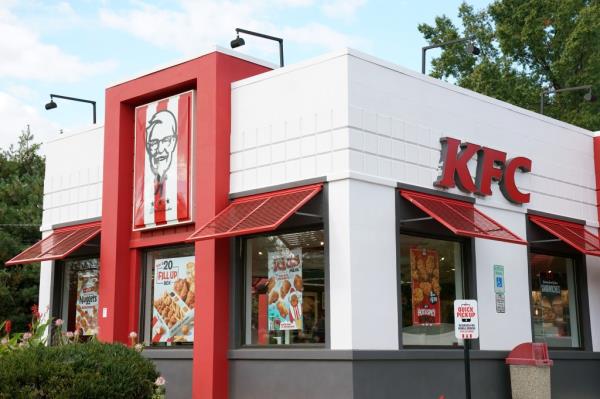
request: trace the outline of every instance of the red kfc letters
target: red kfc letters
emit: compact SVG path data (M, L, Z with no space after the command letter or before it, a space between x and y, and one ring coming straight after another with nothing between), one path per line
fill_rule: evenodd
M442 147L440 163L441 167L441 172L438 178L434 183L435 187L452 188L456 186L463 191L483 196L492 195L491 185L493 181L499 182L502 194L510 201L518 204L530 202L530 194L521 192L517 187L515 181L515 175L517 171L526 172L531 172L531 160L524 157L516 157L507 161L505 152L469 143L462 143L456 139L448 137L441 138ZM476 154L477 155L477 163L475 179L474 181L467 166Z

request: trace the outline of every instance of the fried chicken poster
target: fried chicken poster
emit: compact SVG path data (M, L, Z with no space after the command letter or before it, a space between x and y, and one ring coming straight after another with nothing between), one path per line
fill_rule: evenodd
M268 321L269 331L286 330L302 330L302 293L303 289L302 270L302 255L301 248L296 248L291 250L285 249L280 251L268 253L268 281L267 285L268 301Z
M413 325L434 324L438 324L441 322L440 303L439 264L437 251L428 249L410 248L410 255L411 276L412 284L412 313Z
M193 342L195 296L194 265L195 260L194 256L159 259L155 259L154 276L153 314L152 325L152 342Z
M83 336L97 335L98 307L98 269L93 270L86 270L77 272L77 289L76 312L76 330L80 331Z

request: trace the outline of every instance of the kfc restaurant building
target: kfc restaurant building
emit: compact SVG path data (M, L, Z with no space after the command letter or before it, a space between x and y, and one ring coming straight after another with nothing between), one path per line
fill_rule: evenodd
M12 263L41 262L40 306L49 305L53 316L65 319L65 328L108 341L128 342L130 330L137 333L166 379L168 397L233 398L311 397L318 398L452 398L465 396L462 343L454 337L453 300L464 298L479 300L480 336L471 349L473 397L508 398L511 384L504 360L511 349L522 342L546 342L551 350L553 398L592 398L600 393L600 243L598 237L598 167L600 143L591 132L422 75L350 49L279 69L222 48L213 52L107 88L105 125L62 136L48 143L42 241L16 257Z

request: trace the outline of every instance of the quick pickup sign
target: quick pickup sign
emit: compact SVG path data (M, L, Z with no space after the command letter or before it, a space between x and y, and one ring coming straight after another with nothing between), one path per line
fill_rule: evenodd
M476 339L479 337L478 322L478 317L477 300L455 300L454 303L455 329L455 335L457 339Z

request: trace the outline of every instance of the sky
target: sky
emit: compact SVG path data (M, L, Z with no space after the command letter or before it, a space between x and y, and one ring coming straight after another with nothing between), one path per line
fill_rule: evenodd
M67 1L35 0L0 0L0 143L0 149L8 149L10 144L16 144L20 132L30 126L36 142L44 142L58 136L61 130L66 133L92 126L92 107L88 104L57 99L58 108L48 111L44 107L51 93L97 101L98 124L104 124L104 90L112 84L133 78L142 73L202 54L217 45L228 48L237 27L283 37L286 66L346 47L350 47L414 70L420 70L421 47L428 45L417 29L418 23L433 23L435 16L445 14L458 24L457 11L462 0L227 0L223 1L205 0L89 0ZM235 50L278 64L278 47L276 42L243 35L246 45ZM476 9L485 8L490 1L471 0ZM428 52L428 60L437 53L433 50Z

